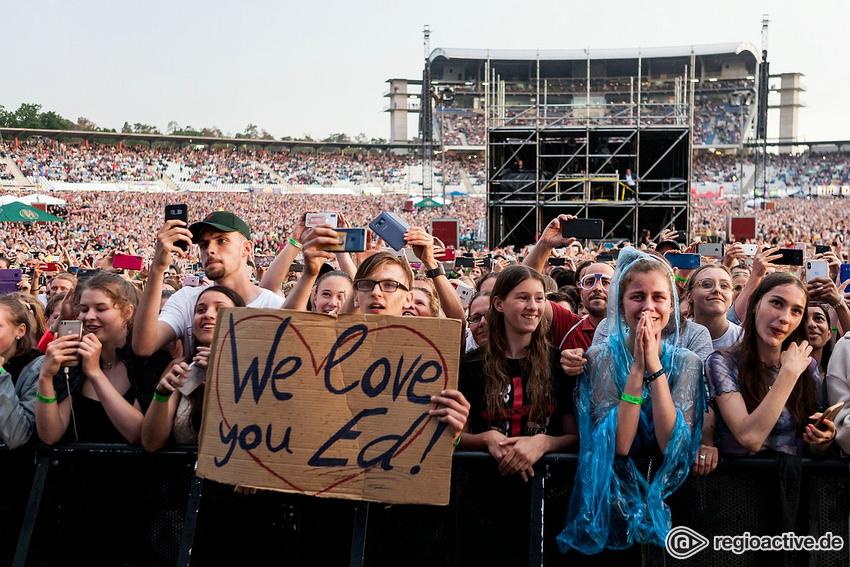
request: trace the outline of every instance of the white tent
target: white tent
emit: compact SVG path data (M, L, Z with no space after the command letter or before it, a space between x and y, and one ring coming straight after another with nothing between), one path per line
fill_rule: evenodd
M43 194L34 193L15 200L30 205L34 203L49 205L55 205L64 206L67 202L62 199Z
M13 195L2 195L4 196L0 196L0 206L8 204L12 202L18 201L17 197Z

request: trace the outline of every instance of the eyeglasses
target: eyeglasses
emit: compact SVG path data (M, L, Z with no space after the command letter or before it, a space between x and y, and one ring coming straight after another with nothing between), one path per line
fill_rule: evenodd
M731 282L725 280L721 281L717 281L710 279L702 279L697 282L696 285L706 292L711 292L717 287L723 292L730 292L733 290L733 286Z
M399 282L392 280L383 280L379 281L367 279L354 280L354 286L357 291L367 293L372 292L375 286L378 285L383 293L392 293L396 291L400 288L405 291L409 291L408 288Z
M598 274L587 274L578 282L578 286L583 289L588 290L592 289L596 284L597 281L601 282L601 286L603 290L608 290L611 283L611 277L609 276L597 273Z
M467 319L468 323L472 325L473 324L477 324L484 320L486 316L486 314L473 314L475 315L470 315Z

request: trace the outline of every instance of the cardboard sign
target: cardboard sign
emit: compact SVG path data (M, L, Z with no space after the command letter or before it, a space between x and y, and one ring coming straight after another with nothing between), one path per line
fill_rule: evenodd
M197 475L214 481L303 494L394 503L449 504L452 431L428 413L435 406L429 398L446 388L456 389L460 346L460 322L447 319L350 314L337 317L289 310L233 308L219 311L207 375L202 428L200 433Z

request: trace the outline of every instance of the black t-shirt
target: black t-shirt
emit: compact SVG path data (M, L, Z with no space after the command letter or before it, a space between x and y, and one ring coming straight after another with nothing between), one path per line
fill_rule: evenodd
M543 433L553 436L563 435L561 416L574 413L573 393L575 385L575 377L566 376L560 365L560 352L557 348L549 347L551 375L555 399L548 404L546 422L542 424L529 423L528 419L532 404L527 392L527 378L522 371L522 361L517 359L507 359L507 370L512 379L507 392L502 392L503 408L491 416L487 411L485 394L484 357L484 347L465 353L461 360L459 370L459 388L470 403L470 429L473 434L481 433L493 429L497 430L509 437L526 436Z

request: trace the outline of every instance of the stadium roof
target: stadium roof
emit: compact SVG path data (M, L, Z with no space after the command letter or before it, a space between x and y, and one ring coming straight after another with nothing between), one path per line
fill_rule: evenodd
M612 49L590 49L554 50L521 49L517 50L501 49L453 48L435 48L430 55L431 62L441 57L447 59L486 60L486 59L507 61L516 60L553 60L559 61L570 60L586 60L589 56L591 60L613 59L662 58L689 57L692 51L696 56L740 54L748 51L759 62L760 56L758 48L750 42L665 47L651 47Z

